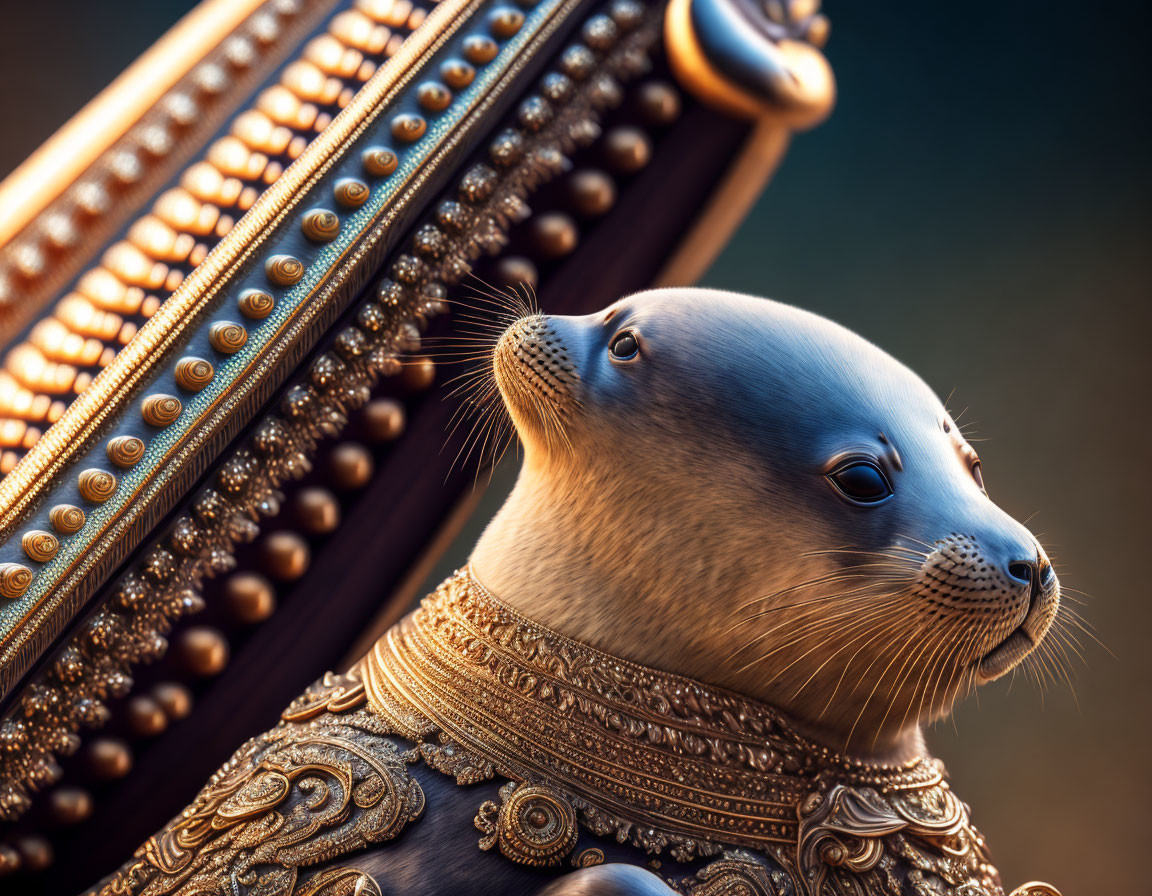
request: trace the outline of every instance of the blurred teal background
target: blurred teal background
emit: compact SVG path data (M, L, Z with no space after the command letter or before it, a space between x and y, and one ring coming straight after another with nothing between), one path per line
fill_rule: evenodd
M1148 3L1100 4L1011 0L993 5L898 2L881 4L831 2L825 7L834 27L827 51L839 81L840 99L830 122L798 138L768 190L704 281L708 285L763 294L820 312L854 329L914 367L975 428L986 480L995 500L1042 535L1065 584L1092 595L1083 611L1116 657L1084 639L1086 664L1074 669L1075 700L1065 683L1040 691L1023 676L988 687L928 736L981 825L1009 886L1043 877L1066 894L1151 893L1145 850L1151 834L1152 595L1147 584L1152 493L1152 424L1149 420L1152 226L1152 130L1149 113ZM3 4L4 53L0 55L0 174L6 174L192 5L142 0L93 4ZM515 471L503 470L445 566L460 563Z

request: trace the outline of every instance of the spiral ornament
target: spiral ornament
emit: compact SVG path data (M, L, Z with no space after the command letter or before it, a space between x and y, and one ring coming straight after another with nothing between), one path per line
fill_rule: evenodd
M212 325L209 331L209 341L213 348L222 353L233 354L241 350L247 341L248 333L242 325L234 322L222 321Z
M509 7L495 10L491 15L489 25L492 34L499 39L506 39L515 35L523 25L525 19L524 12Z
M60 534L71 534L81 530L86 520L85 514L81 508L68 504L62 504L54 507L49 514L49 521L53 528Z
M109 499L115 491L117 486L116 476L106 471L97 469L90 469L82 472L79 477L78 486L80 493L85 499L94 503L101 503Z
M19 564L7 562L0 564L0 596L12 600L20 598L27 590L32 580L32 572L29 568Z
M367 184L354 178L343 178L334 186L334 197L338 204L346 208L357 208L369 198L370 190Z
M304 277L305 267L302 261L290 255L272 255L265 263L265 272L271 282L280 286L291 286L297 283Z
M328 209L318 208L309 211L302 217L301 228L304 234L309 240L319 243L330 242L338 236L340 224L338 216Z
M275 307L275 299L270 293L257 289L248 289L241 294L238 300L238 306L241 314L247 318L255 320L261 320L269 316Z
M150 425L158 427L164 427L173 423L179 416L182 410L182 404L177 397L166 394L155 394L145 399L142 408L142 415L145 421Z
M391 134L398 140L404 142L413 142L421 138L426 132L427 124L424 118L420 116L405 113L396 116L393 120L391 126Z
M25 533L21 539L21 546L30 559L42 563L51 560L59 550L59 542L56 536L49 532L42 530L32 530Z
M395 153L390 150L380 147L373 147L364 151L362 158L363 167L368 174L375 177L384 177L393 173L398 166L398 158Z
M441 112L451 104L452 96L450 91L445 85L435 82L426 82L417 89L417 100L423 108L431 112Z
M140 461L144 454L145 446L142 440L133 436L118 436L109 441L106 451L108 457L117 467L128 468L133 466Z
M199 391L210 383L214 374L214 369L210 362L202 358L189 356L182 359L177 363L175 370L175 379L178 386L183 389L194 392Z
M576 812L566 798L547 786L510 783L500 789L501 802L498 808L490 801L483 804L475 821L476 827L488 835L480 840L481 848L488 849L497 844L505 857L525 865L539 867L554 867L562 863L575 847L578 837Z

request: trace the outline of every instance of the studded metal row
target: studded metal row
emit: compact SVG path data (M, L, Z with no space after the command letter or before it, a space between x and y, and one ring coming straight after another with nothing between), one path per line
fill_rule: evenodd
M306 42L299 56L283 67L277 83L259 92L251 106L234 116L227 134L214 141L127 231L126 236L108 247L99 259L5 357L0 372L0 475L6 474L133 335L254 202L339 111L425 17L425 9L407 0L355 0L351 7L333 15L324 33ZM0 270L0 293L15 292L44 272L54 251L72 250L80 243L76 222L58 213L45 223L41 235L21 239L12 271ZM152 126L138 152L123 152L106 177L132 183L141 177L146 160L158 161L171 149L176 131L192 122L198 113L195 99L182 95L167 99L168 129ZM226 45L228 62L236 72L254 66L259 46L270 43L286 20L297 14L297 5L288 1L278 13L265 12L249 27L253 34L233 36ZM76 188L82 199L72 215L101 215L113 200L110 185L93 180ZM202 92L212 96L228 89L231 74L219 64L204 64L195 76ZM311 230L321 237L332 220L317 215ZM350 184L337 198L353 198L355 192Z
M132 687L131 665L155 660L169 648L165 636L175 620L196 611L204 603L198 593L203 576L228 573L235 568L234 545L259 537L258 519L276 516L280 507L279 483L306 473L319 440L342 431L351 412L364 406L375 378L405 370L396 353L419 346L419 324L429 316L444 311L445 284L466 275L479 252L500 248L508 225L528 213L520 196L567 169L565 148L594 139L599 133L594 121L598 111L620 103L623 91L615 76L634 77L647 69L646 51L659 37L655 21L644 22L643 8L630 0L615 0L608 15L592 16L581 33L582 40L563 53L555 70L541 80L539 92L519 105L514 126L496 136L488 148L489 163L479 163L462 175L454 197L439 204L430 221L416 230L411 253L397 257L373 297L354 312L355 323L336 333L332 350L322 353L256 429L250 441L219 466L212 485L197 495L166 533L120 581L104 607L63 647L19 697L17 711L0 722L0 817L15 819L30 805L30 792L55 784L61 773L52 753L73 754L80 744L75 728L102 724L107 717L106 699L125 696Z

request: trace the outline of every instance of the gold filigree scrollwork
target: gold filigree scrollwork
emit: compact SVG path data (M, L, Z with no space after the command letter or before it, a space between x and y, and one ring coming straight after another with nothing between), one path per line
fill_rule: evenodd
M487 801L482 805L475 819L475 825L484 835L478 843L482 849L489 850L498 845L502 855L521 864L538 867L557 867L572 853L578 838L577 814L566 798L556 791L545 786L510 782L499 789L501 802Z
M355 868L341 868L324 870L299 886L291 896L382 896L379 886L371 876Z
M225 882L232 882L235 892L277 896L299 893L322 896L380 893L369 877L353 869L327 869L305 881L300 879L305 870L350 851L390 840L424 811L424 795L419 785L408 773L405 762L374 716L348 695L356 690L354 679L330 676L291 705L284 715L289 719L307 718L307 722L287 721L248 742L216 774L182 815L138 849L133 860L104 885L102 896L160 895L197 892L220 893ZM329 710L333 704L360 707L340 713ZM305 710L323 705L323 711L310 715Z
M751 853L743 850L725 852L724 857L706 865L693 876L677 882L677 888L687 896L781 896L797 892L796 882L785 872L767 867Z
M873 788L836 784L826 792L814 792L799 804L800 835L797 847L797 862L811 896L858 896L862 894L897 892L888 876L896 858L942 884L940 889L972 896L1001 893L997 872L988 862L980 835L971 827L966 809L943 781L883 796Z

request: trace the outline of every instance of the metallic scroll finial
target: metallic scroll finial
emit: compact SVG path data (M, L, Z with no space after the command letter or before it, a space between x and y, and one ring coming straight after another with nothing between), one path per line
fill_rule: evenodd
M665 41L671 67L684 86L702 100L736 116L755 119L770 118L794 130L812 127L828 116L836 97L833 73L820 49L828 36L828 20L818 12L818 0L670 0L665 19Z

